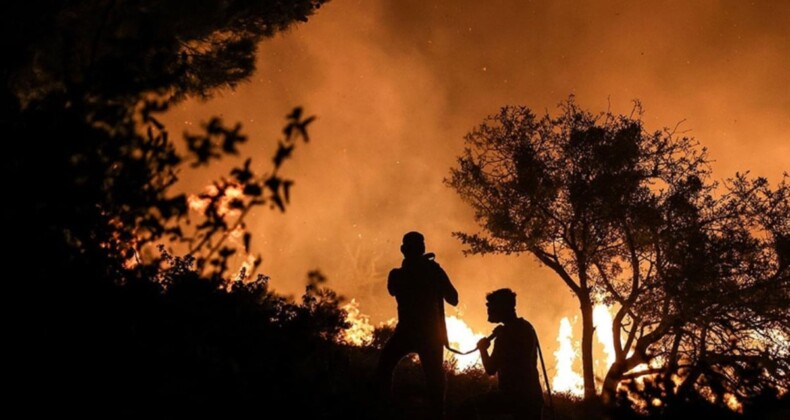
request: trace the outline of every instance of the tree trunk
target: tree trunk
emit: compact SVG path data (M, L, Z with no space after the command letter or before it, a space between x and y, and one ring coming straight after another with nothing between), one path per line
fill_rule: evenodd
M646 361L641 355L641 353L636 352L632 356L617 358L608 371L604 379L601 396L602 403L606 406L609 406L615 402L618 387L626 374L637 366Z
M606 374L602 388L601 399L604 406L610 406L615 402L617 389L622 379L623 374L626 372L625 365L626 359L621 360L616 360L612 365Z
M581 345L584 388L584 399L589 402L596 397L596 393L593 366L593 354L592 349L594 328L593 325L593 307L590 299L589 294L579 296L582 319L582 340Z

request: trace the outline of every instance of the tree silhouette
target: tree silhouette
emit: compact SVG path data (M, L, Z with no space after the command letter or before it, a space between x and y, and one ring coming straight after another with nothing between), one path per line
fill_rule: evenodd
M185 3L169 1L103 1L24 3L4 7L2 26L5 54L0 91L0 130L7 139L2 172L14 203L2 207L8 235L14 243L7 256L16 268L7 296L14 300L11 359L17 362L9 375L19 399L34 411L87 412L99 409L98 400L121 415L162 407L165 416L183 415L232 399L245 408L278 398L293 399L305 391L305 375L296 368L307 363L322 364L328 344L345 324L337 295L321 285L315 272L300 304L270 292L266 276L254 275L261 258L252 254L248 265L235 272L234 259L250 253L251 236L245 229L245 215L262 204L284 212L293 182L280 174L299 141L307 141L311 118L298 108L289 114L270 167L262 171L249 159L190 202L187 195L173 192L181 168L205 166L220 158L240 154L240 145L248 140L238 125L227 125L217 117L205 123L202 133L191 133L178 146L158 117L172 105L190 96L207 97L218 89L235 86L252 74L257 42L308 18L324 1L258 2L245 1ZM318 379L310 385L320 387L326 383Z
M612 398L620 381L651 373L650 386L640 391L647 394L646 401L662 400L661 410L698 401L708 401L725 408L736 400L746 406L787 392L790 325L785 309L790 301L790 272L787 261L786 239L790 220L790 194L786 178L775 188L771 188L765 179L738 174L726 183L724 193L714 196L710 194L716 185L699 182L694 187L674 195L661 210L662 227L650 236L657 275L632 308L631 318L653 324L653 331L638 338L633 353L616 360L607 375L604 385L604 397ZM623 373L641 363L650 363L650 369L628 375Z
M101 107L114 106L129 108L153 94L181 98L187 95L208 96L218 88L235 86L249 77L254 70L257 46L260 41L299 22L305 22L325 0L263 1L240 0L187 3L169 0L145 1L102 0L98 1L16 3L3 6L3 44L6 61L3 69L4 89L10 89L27 100L45 97L55 92L65 92L74 100Z
M115 267L133 254L130 244L140 246L164 236L181 236L176 222L188 213L185 195L168 195L182 163L201 165L225 155L238 153L238 145L246 140L238 126L227 128L217 117L205 125L205 134L187 136L187 155L181 154L156 116L187 96L208 96L221 87L233 87L253 73L258 42L300 21L304 21L323 1L258 2L204 2L188 6L174 1L133 2L125 1L21 3L7 9L3 15L3 42L8 59L3 67L3 132L12 140L4 173L8 179L28 179L32 170L57 175L33 188L15 182L10 192L22 205L8 208L10 220L30 221L25 229L41 230L41 236L20 233L20 237L34 237L29 250L42 243L63 247L46 254L67 256L94 266ZM305 127L312 121L298 110L291 114L271 177L253 179L249 163L231 175L250 197L271 191L270 200L283 209L291 184L275 174L297 138L307 139ZM207 229L217 226L207 208ZM98 265L84 259L101 254ZM36 269L49 270L38 263ZM119 251L110 256L106 250Z
M465 137L467 146L448 182L475 210L475 216L485 231L485 235L457 234L473 253L530 253L558 274L579 300L582 318L582 352L585 399L595 397L592 352L592 310L596 299L604 301L607 291L599 280L601 268L605 273L619 267L605 268L617 257L636 264L633 292L636 296L641 268L624 243L624 236L634 234L632 225L639 223L628 211L634 204L651 200L650 183L662 179L669 184L680 174L693 174L702 170L705 156L693 154L691 140L666 133L643 133L638 106L635 110L636 118L608 114L593 115L580 109L571 97L562 107L562 113L558 118L537 117L526 107L505 107Z
M700 342L687 338L679 348L670 341L674 333L689 329L698 335L704 329L695 327L711 315L711 308L717 308L717 323L734 318L746 324L765 319L764 327L781 335L787 331L775 315L784 300L753 298L750 306L737 299L724 306L712 300L739 294L749 285L786 278L786 269L765 262L778 260L769 251L783 241L781 210L787 206L779 199L786 196L786 185L773 192L761 181L761 200L754 189L744 188L745 178L735 183L742 186L717 199L712 196L717 185L710 183L705 152L694 141L671 130L646 132L641 121L642 112L638 102L630 116L594 115L579 108L572 98L562 104L560 117L537 117L525 107L505 107L466 136L467 147L447 181L474 209L483 234L456 233L473 253L529 253L557 273L579 300L582 319L582 354L586 400L595 396L592 356L592 307L597 302L613 304L616 309L612 329L615 360L604 381L604 400L610 404L621 381L664 371L668 379L678 369L678 351L700 351ZM773 221L764 223L769 239L758 241L745 226L754 226L759 212L745 210L746 190L752 207L767 209L774 201ZM736 276L727 270L735 264L754 268L748 276ZM745 339L737 350L760 348ZM781 368L767 374L774 381L781 378ZM636 372L636 367L649 362L654 369ZM768 270L759 274L756 267ZM764 285L752 290L766 290Z

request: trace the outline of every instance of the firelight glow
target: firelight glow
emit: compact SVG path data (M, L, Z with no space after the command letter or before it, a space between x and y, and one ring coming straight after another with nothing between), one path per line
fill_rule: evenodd
M359 303L353 298L350 302L340 308L347 312L346 320L351 326L341 333L340 341L353 346L363 347L372 344L375 327L371 324L369 316L362 313L359 308ZM454 348L465 351L475 348L476 344L484 335L473 331L463 320L456 316L447 316L445 320L450 345ZM454 362L454 369L459 372L472 368L480 368L481 364L478 352L467 355L450 354L449 356ZM397 321L393 318L381 324L381 326L395 327Z
M553 336L562 316L573 316L577 306L555 275L529 258L463 257L461 244L449 235L451 231L472 231L477 228L467 205L441 181L463 147L463 136L484 117L505 104L519 104L554 113L558 102L571 93L589 110L630 111L633 98L644 102L650 131L686 120L682 127L710 148L715 178L722 179L747 169L774 182L790 165L790 145L785 134L790 109L786 87L790 45L787 41L788 2L598 2L594 5L566 0L551 2L464 2L361 2L337 0L323 8L312 20L261 44L254 75L248 84L210 99L194 98L172 107L163 121L173 134L198 132L198 125L216 115L241 123L251 141L243 146L242 154L255 154L254 163L267 159L284 114L298 104L319 118L312 128L310 146L298 150L284 174L295 177L294 203L283 217L263 212L248 220L253 236L252 248L266 257L259 270L272 277L272 285L284 293L299 294L307 263L329 274L332 288L368 307L373 325L393 317L396 309L384 286L387 271L399 262L398 240L406 230L421 229L466 303L482 302L486 293L497 287L512 287L525 307L535 308L531 320L539 333ZM221 165L212 173L189 171L179 174L185 192L203 191L206 182L226 173ZM466 320L483 319L484 308L470 309ZM543 340L546 356L557 350L552 339ZM533 281L496 282L523 277L526 271ZM337 252L346 248L359 251L347 256ZM198 212L204 200L189 201ZM597 322L598 342L606 328ZM593 356L610 359L600 349ZM608 362L594 366L599 374ZM552 361L546 360L552 378Z
M353 298L349 303L341 307L347 314L346 320L351 326L341 333L341 341L356 346L364 346L369 345L372 341L374 328L370 321L368 316L362 313L359 308L359 303Z
M573 344L573 330L570 321L567 317L563 317L560 322L559 334L557 338L559 344L558 348L554 353L556 364L556 373L552 380L552 387L553 391L561 393L569 393L575 396L582 396L584 392L583 378L573 370L573 362L578 356Z
M244 198L243 187L240 185L230 183L219 198L219 205L217 211L218 215L222 216L226 214L231 214L236 213L240 210L231 207L231 203L235 200ZM204 211L211 202L220 192L218 188L214 185L209 185L204 188L203 196L194 194L188 195L188 204L191 210L199 213Z
M466 351L475 348L477 342L485 336L475 332L462 320L453 315L445 318L450 345L461 351ZM453 354L452 356L455 360L455 370L462 371L474 367L481 367L481 360L478 352L474 352L468 355L461 355Z
M569 317L563 317L560 322L557 340L559 344L558 348L554 353L556 365L556 372L552 380L552 389L557 392L565 392L581 398L584 394L584 386L583 377L574 368L574 362L580 356L577 350L579 343L573 339L573 330ZM593 310L593 323L595 327L595 335L598 341L603 347L604 358L594 357L594 364L597 377L603 377L614 362L615 356L613 341L611 308L604 304L596 304ZM596 384L599 392L601 384Z
M608 306L603 304L596 304L593 310L593 323L595 327L595 335L602 346L607 359L604 362L596 357L595 363L599 376L603 377L614 362L615 360L615 354L612 327L613 320Z

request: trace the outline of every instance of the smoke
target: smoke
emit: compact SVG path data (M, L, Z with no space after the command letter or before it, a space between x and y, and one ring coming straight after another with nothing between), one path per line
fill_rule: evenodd
M524 104L539 112L556 110L556 104L573 92L583 108L628 113L633 99L641 99L651 130L679 123L712 151L715 176L722 178L747 169L775 180L790 164L790 147L785 139L790 119L787 79L790 44L785 22L790 21L790 2L628 2L522 1L469 2L416 0L375 2L334 0L307 23L261 44L257 71L250 82L205 102L188 101L173 109L166 118L171 131L193 130L212 114L242 123L253 141L241 151L265 169L286 113L299 104L319 118L311 127L311 143L298 147L283 173L296 180L290 207L284 215L261 208L250 220L255 248L264 254L263 268L279 291L298 295L308 269L319 268L329 277L331 287L360 302L360 309L376 323L395 315L395 301L386 294L386 273L400 263L399 245L403 233L418 229L459 290L464 319L476 331L491 331L485 320L484 293L500 287L512 287L518 294L520 314L532 320L545 343L551 343L559 318L577 313L577 305L563 283L528 256L462 257L462 247L450 232L476 230L471 211L442 181L463 147L463 135L504 104ZM222 172L222 165L213 173L182 173L183 188L196 191Z

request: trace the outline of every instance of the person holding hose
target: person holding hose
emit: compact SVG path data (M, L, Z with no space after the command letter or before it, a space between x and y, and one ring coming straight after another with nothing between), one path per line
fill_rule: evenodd
M531 323L516 315L516 295L512 290L504 288L492 292L486 295L488 322L502 324L495 328L491 336L481 339L477 344L485 371L490 375L498 375L498 390L478 397L474 402L475 414L510 414L516 419L541 420L543 408L543 397L537 369L538 345L537 333ZM491 355L488 350L494 337L496 341Z

